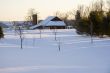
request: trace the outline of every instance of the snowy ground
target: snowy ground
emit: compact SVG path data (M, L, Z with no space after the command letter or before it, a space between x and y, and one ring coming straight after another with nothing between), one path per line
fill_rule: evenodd
M24 38L23 45L23 49L20 49L20 40L18 35L13 32L15 31L5 31L5 38L0 40L0 73L110 73L110 39L108 38L101 38L93 37L94 41L92 45L91 40L89 36L81 36L76 34L74 29L70 29L72 30L57 30L57 41L55 41L54 36L53 30L44 30L43 29L42 34L40 39L39 31L37 30L24 31ZM60 41L61 46L60 51L58 45L60 39Z

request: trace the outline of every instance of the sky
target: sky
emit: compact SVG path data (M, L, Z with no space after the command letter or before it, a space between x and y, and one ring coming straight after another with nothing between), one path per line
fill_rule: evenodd
M18 21L25 20L25 18L28 14L29 9L32 8L36 10L37 13L38 11L39 19L44 19L49 16L51 16L55 14L55 12L59 11L62 12L72 11L72 10L77 8L77 6L82 5L90 5L93 0L0 0L0 21Z

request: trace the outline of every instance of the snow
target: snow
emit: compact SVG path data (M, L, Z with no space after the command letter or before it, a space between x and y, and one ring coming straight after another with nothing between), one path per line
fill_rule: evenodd
M65 23L62 21L51 21L44 26L65 26Z
M57 36L56 34L57 40L55 40L54 30L46 30L46 29L41 31L41 39L40 36L40 31L38 30L24 30L23 33L24 31L23 38L24 36L23 45L23 49L20 49L20 42L19 35L16 34L13 30L7 31L5 31L5 38L0 40L0 73L109 73L110 71L110 38L103 38L93 37L93 43L91 43L91 39L90 36L81 35L77 35L74 29L68 29L56 30L57 32ZM58 44L60 40L60 50L59 52Z

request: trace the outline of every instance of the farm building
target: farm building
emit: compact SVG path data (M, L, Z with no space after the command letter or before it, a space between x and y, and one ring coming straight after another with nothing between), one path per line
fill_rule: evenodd
M65 21L63 21L59 18L55 16L49 16L49 17L39 23L38 24L31 27L29 28L32 29L65 29L66 25L64 22Z

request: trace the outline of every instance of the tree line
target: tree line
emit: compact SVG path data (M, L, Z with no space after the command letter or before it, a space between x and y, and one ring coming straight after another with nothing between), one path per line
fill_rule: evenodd
M108 0L107 3L103 3L105 2L103 0L99 0L101 1L98 1L92 4L91 6L87 7L84 8L84 6L80 6L77 11L75 17L75 27L77 31L78 34L80 34L93 35L103 37L105 35L110 36L110 1Z

